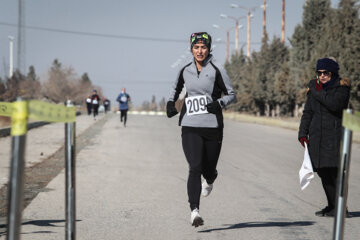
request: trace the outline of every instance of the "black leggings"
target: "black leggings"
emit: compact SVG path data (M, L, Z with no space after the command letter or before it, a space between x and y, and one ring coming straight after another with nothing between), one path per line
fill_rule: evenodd
M182 144L183 148L187 161L189 165L189 173L187 185L188 199L190 206L191 210L197 208L199 209L201 190L201 174L206 179L207 183L212 184L217 177L217 172L216 168L221 149L222 143L222 129L212 129L209 131L218 131L215 137L212 137L207 134L202 134L203 132L196 131L196 127L193 131L184 131L183 127L182 136Z
M322 181L322 185L326 195L328 203L328 207L332 209L335 208L336 200L336 192L337 182L338 168L334 167L331 167L327 168L321 168L317 170L317 172Z
M124 117L124 125L126 125L127 117L127 111L129 110L120 110L121 114L120 115L120 119L122 123L123 119Z
M98 114L98 112L99 104L93 104L93 115L95 118Z

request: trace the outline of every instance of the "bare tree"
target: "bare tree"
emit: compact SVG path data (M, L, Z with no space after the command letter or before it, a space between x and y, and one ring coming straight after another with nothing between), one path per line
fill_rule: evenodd
M159 110L161 111L165 111L166 109L166 101L164 97L163 97L159 103Z

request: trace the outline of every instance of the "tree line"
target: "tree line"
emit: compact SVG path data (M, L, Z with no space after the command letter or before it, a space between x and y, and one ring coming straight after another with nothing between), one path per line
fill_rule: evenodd
M237 95L237 103L231 106L232 110L264 116L297 116L302 111L306 97L306 90L308 82L315 77L315 68L317 59L325 57L334 57L340 66L339 73L341 77L350 79L352 83L350 104L353 109L360 110L360 25L358 0L340 0L338 8L332 8L329 0L309 0L304 6L302 23L296 26L293 34L289 40L291 45L290 47L285 46L277 36L270 40L266 35L262 40L261 49L257 52L253 52L250 58L246 57L242 50L237 54L232 55L230 61L224 63Z
M84 102L88 95L90 95L93 89L97 89L98 94L102 96L102 91L100 87L93 85L87 73L84 73L80 78L72 67L64 67L56 58L53 62L51 67L48 71L47 77L42 82L37 75L33 66L30 66L27 75L23 75L20 71L16 70L12 76L3 80L0 77L0 101L5 101L10 102L15 101L18 96L25 100L30 99L37 99L44 100L55 103L62 103L69 99L76 105L83 105Z
M160 101L157 103L156 97L154 94L151 99L151 101L143 101L142 105L137 108L137 110L146 111L165 111L166 109L166 102L165 97L162 97Z

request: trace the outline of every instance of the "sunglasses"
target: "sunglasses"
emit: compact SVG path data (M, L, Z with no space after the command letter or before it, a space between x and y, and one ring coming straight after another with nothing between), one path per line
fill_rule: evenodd
M205 32L201 32L199 33L193 33L191 36L191 40L192 44L196 39L204 39L208 40L209 38L208 34Z
M317 76L321 76L323 73L325 76L329 76L331 72L327 71L316 71Z

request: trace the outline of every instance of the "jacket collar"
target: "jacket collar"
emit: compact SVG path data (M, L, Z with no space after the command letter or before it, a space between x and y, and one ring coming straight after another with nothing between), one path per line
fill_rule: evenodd
M323 83L323 88L326 89L328 89L339 86L340 84L340 80L339 76L336 76L332 77L330 81L324 84Z

